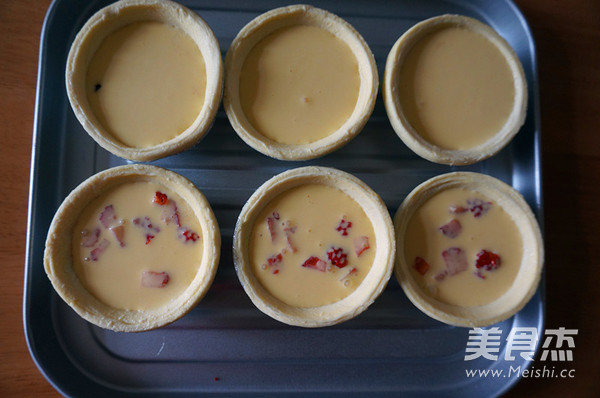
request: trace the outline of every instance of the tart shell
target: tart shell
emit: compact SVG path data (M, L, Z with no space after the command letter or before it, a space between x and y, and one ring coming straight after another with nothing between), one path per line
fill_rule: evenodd
M207 200L189 180L171 171L150 165L125 165L102 171L83 182L67 196L55 214L48 233L44 255L44 264L45 270L54 288L61 298L83 318L100 327L116 331L137 332L158 328L177 320L191 310L208 291L216 273L219 260L221 239L218 224ZM190 285L180 296L161 307L150 310L130 310L116 309L101 302L86 289L77 276L73 268L72 241L73 231L80 215L89 203L106 191L125 182L149 181L158 183L177 193L190 207L197 218L201 227L203 254L197 273Z
M239 136L250 146L261 153L280 160L304 160L316 158L332 152L347 143L361 131L373 111L378 90L379 79L374 57L367 43L353 27L341 18L327 11L307 5L293 5L272 10L257 17L246 25L238 34L231 44L225 59L225 91L223 101L225 110L232 126ZM322 139L306 144L291 145L279 143L264 136L254 128L245 115L239 97L239 80L245 59L251 50L259 41L278 29L299 24L319 27L327 30L347 44L356 57L361 81L357 103L352 114L340 128Z
M535 217L523 197L515 189L495 178L482 174L467 172L455 172L434 177L418 186L408 195L399 208L394 218L396 234L397 253L395 267L395 275L405 293L415 306L432 318L451 325L467 327L478 327L491 325L506 319L513 315L525 306L537 289L543 268L544 250L541 232ZM465 307L440 302L424 292L415 280L410 270L411 265L405 260L405 234L412 216L429 198L442 191L450 188L463 188L480 193L493 200L511 217L522 237L523 247L523 254L519 270L511 287L500 297L485 306Z
M219 44L211 29L202 18L192 11L176 3L166 0L121 0L100 10L87 21L76 36L69 53L65 72L67 94L73 110L77 118L89 135L102 147L117 156L134 161L150 161L177 153L189 148L198 142L211 127L221 100L223 88L223 68ZM196 118L188 128L172 139L154 146L139 148L127 146L111 135L97 119L87 99L85 83L88 65L103 40L111 33L129 24L144 21L160 22L179 28L189 36L197 45L202 54L206 69L206 87L204 103Z
M383 96L385 108L391 124L395 132L408 147L418 155L432 162L450 165L466 165L478 162L494 155L507 145L518 132L525 121L528 97L526 80L522 66L515 52L505 40L489 26L475 19L459 15L443 15L425 20L415 25L403 34L396 42L387 57L383 81ZM487 141L473 148L462 150L450 150L432 144L424 139L412 126L404 114L402 108L398 94L399 77L404 61L412 48L420 39L429 34L445 27L460 27L479 34L488 39L504 56L512 74L514 86L514 100L512 109L505 123L495 135Z
M331 168L310 166L290 170L277 175L266 182L251 196L242 210L235 228L233 242L233 256L236 272L245 291L259 310L273 318L286 324L305 327L319 327L330 326L350 319L362 313L383 291L391 275L395 251L395 243L391 218L382 199L363 182L350 174ZM261 285L253 272L249 257L249 239L257 217L265 206L283 192L298 186L312 183L328 185L341 190L360 205L372 223L377 245L377 250L371 269L363 281L350 295L335 303L311 308L301 308L289 305L274 297Z

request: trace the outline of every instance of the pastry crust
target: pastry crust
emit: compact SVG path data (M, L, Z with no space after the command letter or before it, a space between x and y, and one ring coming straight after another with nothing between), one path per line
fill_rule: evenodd
M101 147L122 158L138 161L150 161L177 153L189 148L198 142L211 127L221 100L223 88L223 68L219 44L211 29L202 18L192 11L174 2L159 0L122 0L100 10L90 18L80 30L73 43L67 59L66 74L66 86L68 97L75 115L86 131ZM199 46L206 68L206 88L203 106L193 123L187 129L168 141L150 147L138 148L127 146L111 135L98 121L87 100L85 82L88 64L103 40L111 33L129 24L142 21L155 21L177 27L187 34Z
M458 15L443 15L420 22L407 31L396 41L387 58L383 81L383 93L384 103L388 117L394 130L406 145L418 155L432 162L450 165L466 165L475 163L493 156L506 146L518 132L525 121L527 104L527 84L522 66L516 54L507 42L496 32L490 27L475 19ZM504 56L512 74L514 85L514 102L511 112L502 128L488 141L468 150L450 150L432 144L424 139L412 126L403 113L397 90L399 75L404 61L412 48L420 39L434 31L449 26L456 26L470 30L487 38L500 52Z
M225 91L223 101L225 110L232 126L240 137L250 146L261 153L280 160L304 160L316 158L332 152L345 144L357 135L362 129L373 111L379 83L377 69L374 57L367 43L353 27L341 18L327 11L307 5L293 5L272 10L257 17L246 25L238 34L231 44L225 59ZM357 59L360 78L360 85L357 103L352 114L340 128L322 139L306 144L292 145L279 143L264 136L253 127L244 114L239 96L239 79L246 56L259 41L276 30L285 27L299 24L316 26L329 31L348 45Z
M395 268L395 276L409 299L423 312L433 318L451 325L470 327L487 326L509 318L525 306L537 289L541 276L544 258L544 248L540 229L534 215L524 199L515 189L495 178L482 174L467 172L455 172L434 177L415 188L407 197L399 208L394 218L394 225L396 232L397 253ZM441 302L426 294L414 279L405 257L405 235L409 222L415 211L430 198L441 191L452 188L463 188L478 192L495 201L512 219L522 236L523 254L519 270L512 285L503 295L487 305L472 307L462 307Z
M154 166L137 164L121 166L103 171L89 178L72 191L63 202L54 217L47 236L44 258L45 270L55 290L81 317L98 326L116 331L135 332L150 330L161 327L178 319L191 310L207 292L215 276L219 262L221 237L216 219L207 200L189 180L171 171ZM88 292L76 275L73 265L71 237L79 216L89 203L106 191L120 184L139 181L152 181L163 185L177 194L187 202L198 219L201 228L203 252L196 276L183 294L160 308L149 310L126 310L113 308L105 304Z
M394 260L395 244L392 222L388 210L380 197L363 182L350 174L331 168L311 166L289 170L277 175L266 182L251 196L243 208L236 225L233 240L233 258L237 274L244 289L257 308L269 316L286 324L305 327L320 327L333 325L350 319L362 313L383 291L391 275ZM253 273L249 257L249 240L256 218L264 207L281 193L298 186L311 183L324 184L339 189L356 201L362 208L372 224L377 244L377 250L370 271L360 285L349 295L336 303L310 308L299 308L284 303L267 292Z

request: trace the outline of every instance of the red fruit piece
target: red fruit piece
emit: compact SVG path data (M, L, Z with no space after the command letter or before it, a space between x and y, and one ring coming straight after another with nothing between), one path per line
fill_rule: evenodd
M434 279L439 282L443 281L448 274L448 272L449 271L445 270L438 273L434 276Z
M328 258L331 263L339 268L342 268L348 265L347 254L345 253L344 252L342 248L337 248L331 247L327 252L327 254Z
M153 235L147 234L146 236L146 240L145 244L148 245L151 241L151 240L155 238L155 235Z
M199 235L186 227L181 227L177 229L179 234L180 239L187 243L188 242L195 242L199 239Z
M81 242L81 246L86 247L93 247L97 242L99 238L100 234L100 228L96 228L92 231L90 231L86 229L82 230L81 234L82 234L83 237Z
M343 217L336 228L336 231L340 232L342 236L347 236L348 234L348 229L352 227L352 222L347 220L345 215Z
M267 259L267 262L268 266L271 266L280 264L283 258L282 254L280 253L276 255L274 255L272 256Z
M180 219L179 218L178 209L175 201L169 200L164 206L164 208L161 214L161 218L167 225L171 223L175 223L179 227L181 227Z
M490 271L497 269L501 264L501 259L499 255L495 253L485 250L481 250L476 256L476 263L475 265L477 269L482 269Z
M100 214L99 219L100 223L102 224L104 228L108 229L112 227L117 226L119 222L117 219L113 205L111 204L112 205L107 205L104 209Z
M272 242L274 242L276 238L277 234L277 233L276 229L277 225L276 221L280 219L280 216L278 212L273 212L272 215L267 217L267 225L269 232L270 233Z
M492 202L484 202L483 200L479 199L473 199L471 200L467 200L467 204L469 205L469 209L475 218L479 218L480 217L489 211L490 207L491 209Z
M346 275L339 279L339 281L343 281L345 279L349 277L357 274L357 269L353 267Z
M124 238L125 232L125 228L122 224L118 226L112 227L110 229L113 234L121 247L125 246Z
M162 205L166 205L168 203L168 199L167 195L161 192L157 191L156 190L155 196L153 200L153 202L162 206Z
M362 236L354 239L354 249L357 257L360 257L362 253L369 249L370 247L369 243L368 238L367 236Z
M142 272L141 285L142 287L157 288L162 288L166 286L169 282L170 278L169 274L165 272L144 271Z
M481 279L485 279L486 277L478 270L479 271L474 271L474 275L480 278Z
M414 267L419 274L424 275L430 269L430 265L421 257L417 256L415 259L415 263Z
M143 229L145 233L146 240L146 244L150 244L151 240L155 238L156 234L160 232L160 228L159 228L153 224L149 217L145 217L142 219L138 217L133 220L133 224Z
M302 264L302 268L303 267L314 269L323 272L325 272L327 267L327 263L319 258L315 256L311 256Z
M110 244L108 240L104 239L103 239L97 247L90 252L90 256L92 261L98 261L99 257L109 245Z
M468 268L468 263L465 252L460 248L456 247L452 247L442 252L442 256L445 262L447 274L451 276L464 271Z
M449 212L452 214L461 214L467 212L469 209L462 206L455 206L453 205L449 207Z
M454 219L449 222L439 228L439 229L443 234L445 236L452 239L458 236L462 231L462 226L460 222L456 219Z

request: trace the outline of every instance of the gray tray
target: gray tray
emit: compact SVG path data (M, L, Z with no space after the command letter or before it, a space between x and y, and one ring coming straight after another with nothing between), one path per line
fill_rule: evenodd
M522 61L529 86L528 114L524 127L510 145L493 158L469 167L449 167L430 163L414 155L396 136L387 119L380 95L374 113L361 134L340 151L310 162L282 162L265 157L244 144L235 134L221 109L212 130L198 146L181 154L153 162L188 177L205 193L217 216L223 237L222 258L216 278L206 298L190 313L172 325L159 330L136 334L113 333L93 326L80 318L55 294L43 269L43 250L49 224L60 203L73 188L97 171L125 163L97 146L77 122L67 100L64 81L65 60L72 40L85 21L108 1L55 0L48 12L42 32L33 143L24 300L24 327L32 357L49 382L65 396L195 395L217 393L228 395L326 395L437 396L496 396L510 388L518 378L466 378L465 368L500 369L529 365L520 358L511 362L482 359L464 362L469 329L446 326L425 316L410 303L394 278L373 305L359 317L335 327L308 330L279 324L256 309L241 288L234 271L231 252L232 232L239 211L252 192L267 179L289 168L310 164L336 167L356 175L379 193L393 215L405 196L418 184L435 175L455 170L470 170L495 176L521 191L541 222L541 196L539 106L535 51L531 33L520 11L508 0L436 1L313 1L314 5L325 8L348 20L365 38L375 54L381 77L388 50L402 33L420 20L444 13L460 13L487 22L508 40ZM255 2L189 0L182 3L196 11L212 26L224 53L238 30L259 13L289 2L260 0ZM503 332L500 359L510 330L514 326L543 327L544 313L543 285L526 307L515 316L497 325Z

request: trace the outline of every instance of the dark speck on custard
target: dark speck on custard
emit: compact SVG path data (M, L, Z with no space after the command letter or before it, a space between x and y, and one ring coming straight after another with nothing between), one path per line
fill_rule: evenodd
M95 85L94 90L96 93L102 86L102 85L98 83L98 84Z

